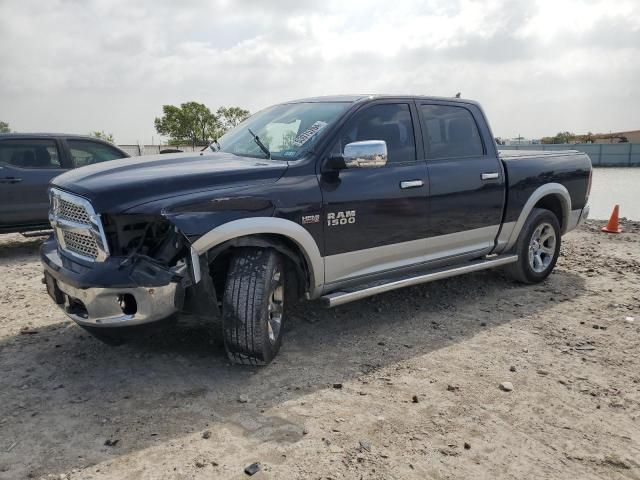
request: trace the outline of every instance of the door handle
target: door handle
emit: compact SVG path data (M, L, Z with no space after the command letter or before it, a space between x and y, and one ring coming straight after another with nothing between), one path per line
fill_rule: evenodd
M500 176L501 175L497 172L494 172L490 173L482 173L481 175L481 179L483 180L487 180L498 179Z
M5 178L0 178L0 183L6 183L13 184L21 182L22 180L21 178L11 177L3 177Z
M421 180L410 180L408 181L401 181L400 184L400 188L402 189L417 188L424 186L424 182Z

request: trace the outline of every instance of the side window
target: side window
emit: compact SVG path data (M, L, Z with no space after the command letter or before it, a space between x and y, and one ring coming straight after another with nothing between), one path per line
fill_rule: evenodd
M6 164L20 168L39 169L46 169L61 168L60 159L57 146L55 140L27 140L14 139L0 141L0 164Z
M379 104L365 109L350 120L343 130L338 143L333 149L336 153L343 151L346 144L357 141L372 140L383 140L387 143L388 163L407 162L416 161L416 152L413 126L409 104Z
M481 138L476 124L470 111L463 107L439 105L421 105L420 110L425 128L425 144L427 151L427 157L431 159L474 156L483 156L483 148Z
M105 161L123 158L122 153L115 149L107 145L101 143L88 140L80 140L68 139L67 143L69 147L74 167L80 167Z

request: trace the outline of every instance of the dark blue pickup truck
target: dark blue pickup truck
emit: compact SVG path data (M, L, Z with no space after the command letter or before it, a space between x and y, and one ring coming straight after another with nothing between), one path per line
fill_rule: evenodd
M213 143L206 152L118 160L74 170L56 178L50 188L52 237L42 245L41 255L47 288L52 298L74 321L105 341L118 342L130 331L186 311L208 316L222 314L222 332L229 357L237 363L264 364L271 361L279 350L290 304L300 299L320 299L328 308L397 288L494 267L505 267L516 280L528 283L544 281L556 264L562 237L587 217L592 162L580 152L498 152L482 108L474 101L435 97L361 95L314 98L284 103L260 111Z
M0 233L21 232L49 229L48 214L49 201L48 190L49 182L55 177L71 169L95 163L129 157L127 153L108 142L94 137L76 135L45 133L8 133L0 135Z

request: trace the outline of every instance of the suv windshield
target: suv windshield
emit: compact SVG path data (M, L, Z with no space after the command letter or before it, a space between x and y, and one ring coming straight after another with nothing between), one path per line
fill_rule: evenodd
M260 111L232 129L211 145L211 149L215 151L221 151L238 155L265 158L266 154L254 138L252 132L259 137L260 142L267 148L270 154L270 158L278 160L293 160L299 158L306 152L310 150L327 127L340 116L349 106L349 102L328 102L324 103L299 103L276 105Z

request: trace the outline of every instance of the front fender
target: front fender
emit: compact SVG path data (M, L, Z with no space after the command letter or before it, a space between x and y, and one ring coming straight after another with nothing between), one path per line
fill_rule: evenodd
M240 219L260 217L272 217L275 211L275 207L271 199L252 196L238 196L207 199L203 201L185 203L169 208L163 209L162 214L168 220L177 227L189 238L200 237L217 227Z
M283 236L294 242L298 247L304 256L309 270L311 291L310 296L315 297L320 290L324 282L324 263L317 244L309 232L301 226L289 220L272 217L254 217L231 221L217 227L206 233L196 240L192 246L200 255L225 242L233 239L252 235L269 234Z

